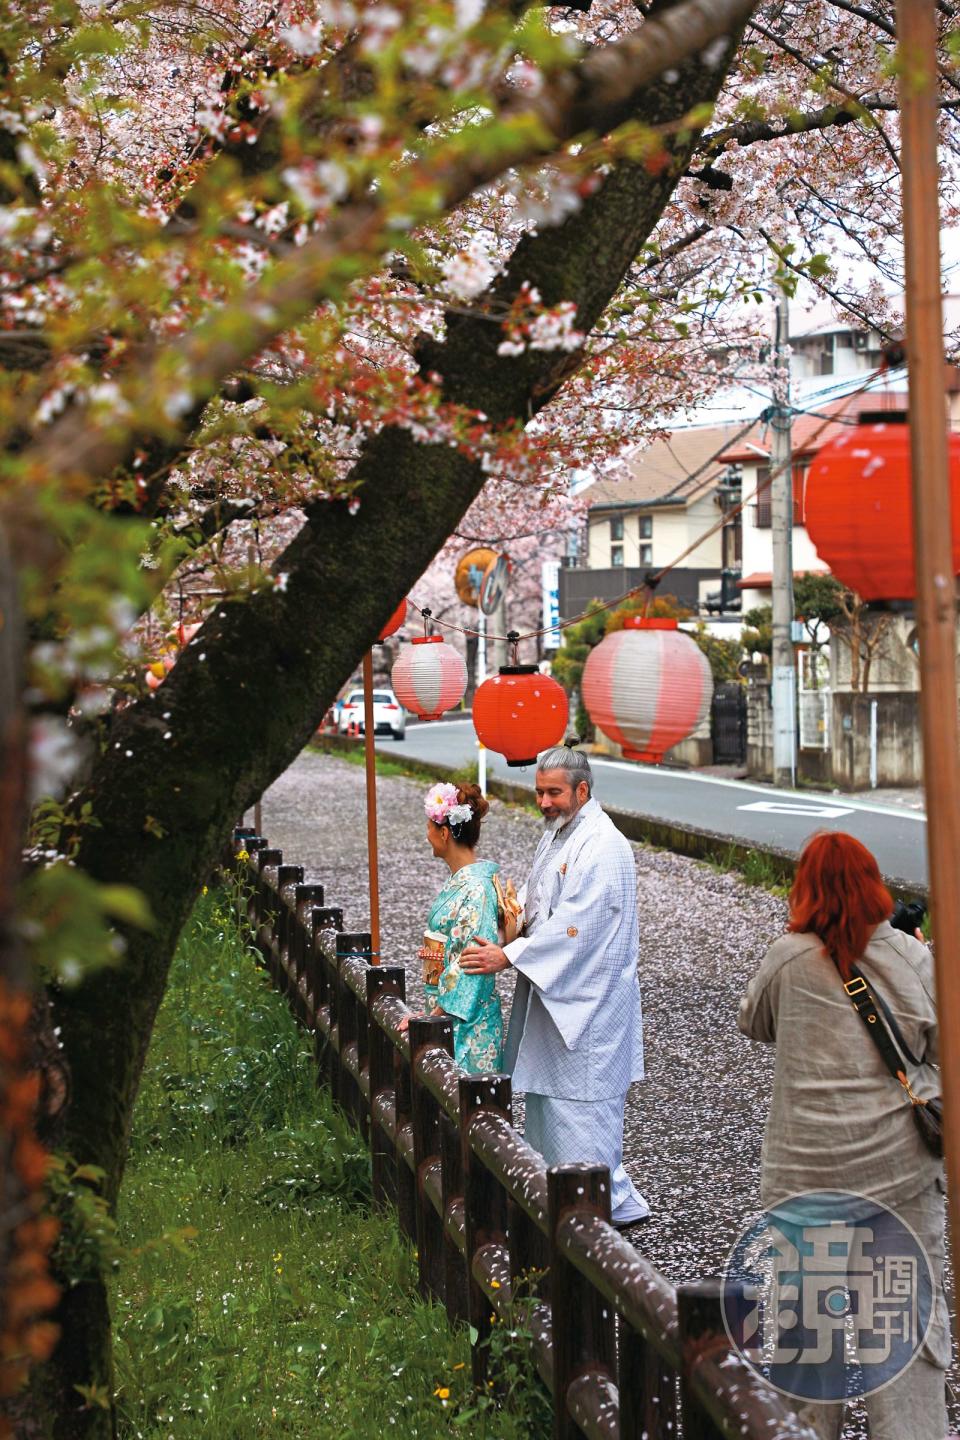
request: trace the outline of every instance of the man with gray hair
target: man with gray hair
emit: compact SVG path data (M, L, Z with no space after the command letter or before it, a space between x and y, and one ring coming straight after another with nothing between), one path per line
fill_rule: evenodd
M559 746L540 755L535 780L537 802L546 823L521 900L525 908L522 934L502 948L478 939L463 951L461 966L464 973L493 974L513 964L517 980L503 1069L512 1072L514 1088L526 1092L526 1138L550 1165L577 1162L604 1164L610 1168L613 1222L624 1228L649 1217L649 1206L627 1176L622 1160L625 1097L631 1081L643 1078L642 1020L637 967L639 947L634 856L630 846L592 796L593 777L587 757L577 750Z

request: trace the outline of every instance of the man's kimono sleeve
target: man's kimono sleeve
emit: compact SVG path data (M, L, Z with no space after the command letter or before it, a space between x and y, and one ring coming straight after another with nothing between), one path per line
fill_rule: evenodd
M590 858L585 852L568 874L558 903L552 914L539 925L532 936L520 938L504 948L506 954L519 973L525 976L536 990L569 1050L575 1047L594 1015L604 993L606 972L620 969L627 963L636 966L636 952L626 957L623 934L635 936L635 925L623 923L629 907L636 907L636 881L631 854L602 849Z
M451 910L448 921L449 931L444 967L438 982L437 1004L447 1013L466 1022L476 1020L495 987L490 976L464 974L459 966L463 949L477 937L496 945L498 938L496 905L491 887L483 885L471 886L463 890Z

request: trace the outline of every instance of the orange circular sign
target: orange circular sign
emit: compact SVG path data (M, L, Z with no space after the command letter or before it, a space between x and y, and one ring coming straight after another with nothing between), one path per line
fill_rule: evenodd
M469 551L460 558L455 570L455 587L459 598L464 604L476 608L479 603L480 586L487 570L498 558L497 552L487 547L478 547Z

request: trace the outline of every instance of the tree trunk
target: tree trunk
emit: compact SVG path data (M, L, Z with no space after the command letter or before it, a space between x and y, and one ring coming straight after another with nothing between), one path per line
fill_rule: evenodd
M52 1089L43 1083L32 1020L34 1004L30 970L16 921L16 899L21 876L21 856L27 812L27 735L23 698L23 620L18 597L19 578L4 528L0 525L0 1126L0 1409L0 1434L7 1435L18 1390L26 1375L28 1354L49 1354L55 1339L46 1315L58 1298L47 1273L47 1258L52 1238L37 1221L44 1203L43 1154L37 1135L43 1109L53 1110ZM15 1433L24 1440L34 1431L17 1423Z
M98 827L85 829L77 862L96 879L133 885L147 896L157 923L150 933L128 931L125 963L53 998L73 1075L65 1146L78 1161L103 1167L111 1206L119 1192L138 1080L178 934L235 821L297 756L335 696L398 603L457 524L485 481L481 466L447 445L419 445L405 430L385 429L367 444L353 472L361 504L355 515L344 502L318 502L274 569L282 584L244 600L220 602L160 688L116 716L107 745L76 807L91 800ZM495 291L514 296L524 279L538 286L545 302L576 300L580 329L592 327L652 230L689 158L697 135L686 130L672 139L673 163L657 176L630 162L617 165L599 190L563 225L523 239ZM445 398L486 412L493 424L524 423L551 399L575 366L567 354L532 352L510 361L496 355L499 328L479 316L447 316L447 342L423 347L422 365L443 375ZM75 1385L110 1381L109 1330L104 1288L93 1283L61 1306L62 1343L35 1390L51 1397L56 1440L106 1440L114 1433L111 1413L82 1404ZM717 93L727 66L693 61L684 67L677 84L650 86L641 120L669 124ZM318 823L335 833L335 819L319 816Z

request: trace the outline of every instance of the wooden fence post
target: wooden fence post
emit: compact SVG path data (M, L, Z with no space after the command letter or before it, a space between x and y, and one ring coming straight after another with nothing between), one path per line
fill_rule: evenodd
M386 1092L395 1111L394 1074L395 1048L390 1038L372 1016L372 1007L379 994L391 994L404 1001L406 971L403 966L379 966L369 968L366 979L367 1003L368 1067L370 1105L370 1141L373 1195L375 1204L383 1208L397 1201L397 1156L393 1142L377 1121L377 1100Z
M324 886L318 883L296 884L294 895L294 911L290 928L286 956L286 966L292 990L291 1003L296 1019L304 1026L309 1026L309 1017L305 983L306 959L311 937L306 921L309 905L322 905L324 897Z
M473 1075L460 1077L459 1085L460 1132L464 1187L468 1316L471 1329L473 1382L479 1388L484 1388L487 1376L491 1322L490 1301L473 1276L473 1260L478 1250L488 1243L505 1244L507 1228L507 1209L505 1193L495 1178L475 1156L470 1145L470 1127L478 1115L491 1110L511 1120L512 1116L511 1081L509 1075Z
M696 1360L703 1354L715 1354L731 1349L722 1318L723 1278L718 1276L677 1286L677 1298L679 1333L683 1362L681 1377L681 1414L684 1440L724 1440L724 1432L701 1407L693 1393L690 1379Z
M595 1372L613 1381L615 1374L615 1329L613 1308L565 1256L558 1243L558 1227L572 1216L611 1218L610 1179L608 1167L573 1164L548 1168L548 1196L551 1296L553 1317L554 1440L580 1440L580 1431L568 1410L567 1395L570 1383L586 1372Z
M458 1224L463 1217L464 1195L464 1169L459 1127L442 1106L439 1113L439 1132L443 1213L444 1295L448 1321L453 1325L468 1323L467 1276L464 1255L448 1229L448 1223Z
M267 840L254 833L238 836L235 830L232 845L231 863L224 863L224 870L232 870L236 884L235 903L238 922L251 929L250 913L251 899L255 891L259 862L259 853L267 848ZM247 861L241 862L236 858L240 851L245 851L248 857Z
M416 1219L419 1285L423 1297L444 1301L444 1234L443 1219L437 1212L425 1188L426 1169L438 1163L440 1147L439 1118L440 1104L422 1082L417 1074L417 1061L426 1050L439 1048L453 1055L453 1024L449 1016L423 1016L411 1018L409 1025L412 1082L411 1103L416 1190Z
M282 862L282 850L266 847L257 854L257 868L252 891L248 904L248 910L255 945L260 954L263 967L269 968L270 949L269 940L275 921L276 905L274 888L269 885L265 873L268 868L279 866Z
M326 1007L329 1013L331 981L329 948L321 938L324 931L343 931L343 912L337 908L325 907L311 911L311 936L308 948L306 965L308 1004L315 1032L315 1054L318 1084L331 1087L331 1048L328 1034L318 1024L318 1013Z
M358 931L337 935L337 979L334 986L334 994L337 999L337 1084L334 1091L334 1097L360 1131L364 1133L364 1105L360 1090L343 1061L347 1045L356 1044L358 1036L360 1002L344 978L344 960L361 958L366 966L370 961L370 934ZM335 1038L331 1024L330 1039Z
M630 1325L624 1322L620 1326L618 1360L621 1440L675 1440L679 1433L676 1376L654 1347Z
M397 1207L400 1230L412 1244L416 1246L416 1184L415 1177L406 1157L406 1133L410 1131L410 1153L412 1158L412 1067L411 1062L412 1048L408 1033L406 1049L395 1049L393 1058L395 1099Z
M291 988L283 957L288 951L294 909L284 892L289 887L298 885L304 878L304 869L302 865L284 864L277 867L277 895L279 904L271 951L271 970L275 986L289 1002L291 995Z

